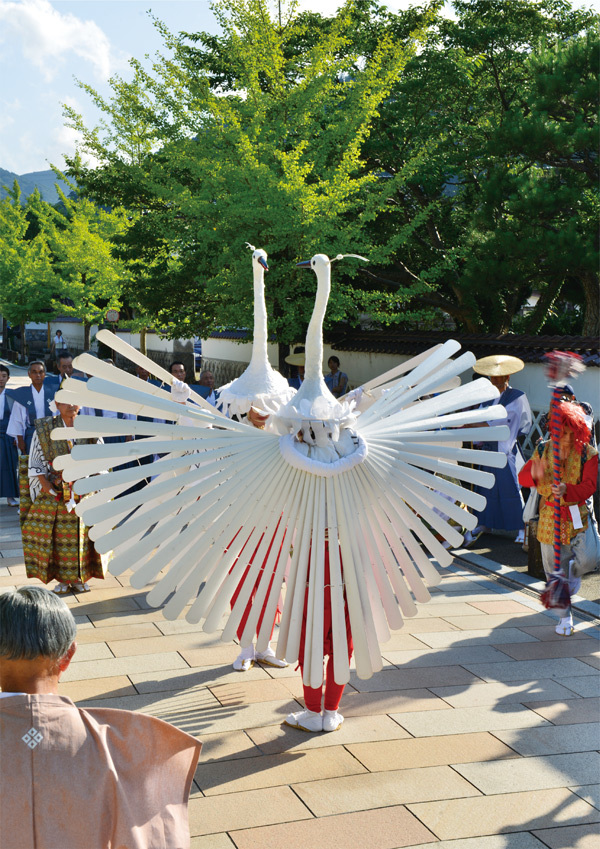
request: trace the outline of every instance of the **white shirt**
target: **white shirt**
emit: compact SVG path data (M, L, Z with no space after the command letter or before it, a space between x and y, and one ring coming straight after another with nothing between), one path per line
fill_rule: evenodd
M2 420L4 416L5 404L5 389L3 389L0 393L0 421Z
M62 349L67 347L66 342L66 341L62 335L61 336L55 335L54 340L54 344L56 349Z
M11 436L15 438L19 436L24 437L28 423L28 416L26 407L15 400L7 429L7 435ZM45 415L45 401L44 386L39 392L32 386L31 386L36 415L35 418L43 418Z

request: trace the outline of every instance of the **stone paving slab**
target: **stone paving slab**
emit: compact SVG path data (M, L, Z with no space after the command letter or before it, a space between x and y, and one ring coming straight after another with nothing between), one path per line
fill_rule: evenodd
M140 693L159 692L180 689L187 689L193 686L232 683L240 680L242 674L233 670L230 664L191 668L175 672L173 670L161 671L152 670L144 673L130 673L130 679ZM243 682L263 681L272 680L268 674L259 666L255 666L243 674Z
M189 805L189 818L191 835L203 835L246 828L253 834L259 832L259 827L274 823L278 824L312 818L311 814L289 787L284 786L250 791L207 798L191 799ZM235 845L240 846L236 838ZM289 849L287 840L285 846Z
M536 642L536 637L518 628L501 628L493 629L489 628L484 630L471 630L466 634L462 632L451 631L442 631L419 634L419 640L432 648L469 647L503 644L527 642Z
M70 698L75 702L91 700L118 698L137 695L137 691L126 675L112 677L75 681L68 683L61 682L60 693Z
M455 770L486 795L561 787L566 783L570 785L581 785L590 784L597 780L600 775L600 755L596 752L579 752L575 754L563 754L526 757L500 763L475 763L454 765Z
M447 666L463 666L467 664L486 663L499 663L506 660L506 654L489 645L479 645L481 646L453 647L440 649L426 649L419 651L389 651L383 649L384 656L391 662L404 670L414 668Z
M562 680L562 685L577 694L583 697L587 697L600 696L600 676L581 676L583 677L567 678Z
M455 840L441 841L435 844L435 849L547 849L546 845L527 831L507 834L495 835L485 837L467 838ZM429 849L429 844L422 844L418 846L409 847L411 849Z
M445 711L449 709L449 705L426 689L416 689L412 690L358 693L344 692L341 703L340 709L344 716L354 716L380 714L390 714L392 710L401 712L422 711Z
M351 775L357 773L366 773L365 769L342 745L328 748L271 755L263 755L259 770L252 760L241 759L219 763L200 764L196 771L195 781L206 796L211 796L221 793L234 793L249 790L307 781L315 783L319 779Z
M137 673L143 669L152 670L189 668L181 656L175 652L162 653L115 658L97 661L72 662L62 678L63 682L70 681L110 677L117 675L126 675L130 673Z
M351 675L350 684L360 692L379 692L389 690L405 690L425 688L436 685L468 684L477 680L477 675L457 665L447 665L449 666L421 667L384 670L365 680L360 679L355 675ZM572 674L576 674L575 670Z
M528 756L558 754L564 753L593 751L600 748L600 728L597 722L558 726L551 725L538 728L511 730L494 730L494 736L505 743L521 755Z
M558 826L600 822L600 812L566 789L557 789L510 793L501 795L483 796L462 799L412 804L406 807L436 836L445 840L505 832L552 828Z
M574 786L569 788L575 793L583 799L589 804L600 810L600 784L591 784L593 785L579 786Z
M484 614L478 611L478 615L468 616L449 616L447 621L460 630L479 630L489 628L499 628L503 627L520 628L539 626L548 626L554 620L545 613L531 610L527 613L519 614Z
M465 686L433 687L429 688L432 692L454 707L472 707L485 705L517 703L526 703L533 700L570 699L576 694L562 682L548 680L520 682L515 684L495 683L475 683ZM577 680L589 680L587 678Z
M418 737L427 737L440 735L470 733L476 731L493 731L497 729L524 728L548 724L546 720L535 712L520 704L499 705L470 708L460 708L432 713L415 712L411 713L392 714L393 718L412 735Z
M383 742L366 742L347 745L348 750L371 772L446 765L458 763L512 759L518 757L514 751L486 731L461 735L454 735L394 740Z
M283 725L261 727L247 730L248 736L260 749L265 755L300 750L328 747L336 745L345 745L354 755L352 744L368 741L373 746L375 741L386 741L385 746L388 747L390 741L409 737L408 733L388 716L368 714L364 716L353 715L352 721L344 722L340 729L333 734L308 734L302 730Z
M138 639L152 637L160 634L155 624L150 622L134 625L124 626L92 627L85 630L78 629L77 642L79 647L84 643L107 642L110 644L116 641L124 641L131 642Z
M323 817L355 811L362 811L395 805L440 799L463 798L480 794L469 782L459 778L454 770L446 766L438 766L366 774L294 784L293 789L316 817Z
M576 638L574 634L571 638L560 641L549 641L533 645L513 644L495 645L497 649L516 660L524 660L573 657L578 658L593 656L600 656L600 647L596 640L584 637Z
M568 827L546 829L535 832L535 836L539 837L549 849L597 849L600 836L600 828L595 825L576 825Z
M416 843L434 843L435 837L403 806L394 806L369 811L334 816L262 828L246 829L233 832L232 837L237 849L315 849L322 847L329 849L394 849L412 846Z
M212 834L208 836L199 836L191 838L190 849L235 849L233 842L225 832L220 834Z
M564 702L531 702L528 706L542 717L546 718L556 725L597 722L600 715L600 698L581 698Z
M466 663L465 667L473 674L486 681L499 681L506 682L544 678L561 680L567 677L573 677L596 674L594 668L578 659L565 658L560 659L525 660L500 663L480 664Z

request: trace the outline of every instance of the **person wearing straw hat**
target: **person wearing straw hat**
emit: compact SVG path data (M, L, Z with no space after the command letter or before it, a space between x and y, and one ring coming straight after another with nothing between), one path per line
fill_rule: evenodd
M470 544L482 533L488 530L501 530L518 532L514 542L520 543L524 542L523 513L524 504L518 480L518 473L524 462L517 440L519 436L529 433L533 420L530 406L525 393L510 386L510 376L524 368L524 362L516 357L505 355L493 355L476 360L473 369L477 374L486 376L501 394L497 400L480 405L484 407L494 403L505 407L507 415L506 423L510 431L509 439L495 443L482 443L477 446L487 450L505 452L508 461L504 468L491 470L495 477L495 484L492 489L482 493L486 496L487 502L485 508L477 513L478 525L473 531L465 534L465 545Z

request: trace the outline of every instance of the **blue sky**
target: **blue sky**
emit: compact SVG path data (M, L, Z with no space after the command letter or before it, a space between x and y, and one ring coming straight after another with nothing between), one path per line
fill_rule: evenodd
M73 153L76 141L73 131L64 127L61 103L67 103L83 114L88 125L96 123L97 115L86 94L75 85L74 76L80 79L108 96L107 80L113 73L128 77L128 59L133 56L140 59L162 50L162 43L147 13L149 9L174 32L206 30L216 32L217 25L207 0L0 0L0 167L20 174L47 169L50 163L63 167L63 153ZM332 15L342 0L301 0L300 6ZM412 5L411 0L387 0L386 5L394 10ZM600 0L589 0L575 5L600 9Z

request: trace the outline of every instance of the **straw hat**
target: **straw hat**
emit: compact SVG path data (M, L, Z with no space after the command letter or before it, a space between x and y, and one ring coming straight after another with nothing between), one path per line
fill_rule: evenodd
M305 353L295 353L289 355L285 358L285 362L293 366L305 366Z
M513 356L503 355L491 355L477 360L473 366L473 370L477 373L486 376L500 376L511 375L523 369L525 364L521 359Z

